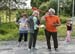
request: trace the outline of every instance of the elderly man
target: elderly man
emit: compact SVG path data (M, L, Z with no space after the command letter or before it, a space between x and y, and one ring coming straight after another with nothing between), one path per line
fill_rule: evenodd
M48 48L51 52L51 47L50 40L51 36L52 36L54 44L55 51L57 51L58 47L57 32L57 28L55 27L60 26L61 22L60 24L60 20L58 16L54 15L55 14L55 10L52 8L50 8L48 12L49 13L44 16L45 20L46 28L45 27L45 32L47 43Z

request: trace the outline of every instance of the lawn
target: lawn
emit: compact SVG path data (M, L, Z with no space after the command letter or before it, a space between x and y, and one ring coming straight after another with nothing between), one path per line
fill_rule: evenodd
M18 30L18 26L14 23L4 23L0 25L0 40L17 40L19 35L17 34L19 33ZM62 37L65 38L66 36L66 28L65 24L63 24L57 28L58 30L58 37ZM42 29L39 29L38 38L38 40L45 40L45 35L43 27ZM72 32L72 37L74 37L75 35L75 31ZM74 31L74 28L73 29Z

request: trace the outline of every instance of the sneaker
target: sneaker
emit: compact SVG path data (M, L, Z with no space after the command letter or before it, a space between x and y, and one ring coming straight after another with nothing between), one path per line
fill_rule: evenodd
M54 48L56 49L54 50L58 52L58 48Z
M67 45L71 43L72 42L69 42L65 41L64 44Z
M16 45L19 47L20 47L22 43L20 42Z
M30 51L32 50L28 48L29 53Z
M27 46L27 42L24 42L24 46Z
M67 43L66 40L62 43L66 44Z
M51 49L48 49L48 51L51 51Z
M37 48L33 47L33 50L39 50Z

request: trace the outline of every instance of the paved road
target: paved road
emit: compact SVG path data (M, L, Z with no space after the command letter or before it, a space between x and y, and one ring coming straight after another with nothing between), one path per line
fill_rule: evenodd
M37 41L37 42L36 46L37 50L32 50L31 52L27 50L29 49L25 46L23 44L21 47L17 47L17 42L15 41L1 41L0 44L0 54L75 54L75 40L74 40L72 41L70 42L72 43L66 43L63 41L59 41L59 50L60 51L56 52L53 47L53 42L51 40L52 46L52 51L50 51L52 52L48 51L46 44L46 42L41 41Z

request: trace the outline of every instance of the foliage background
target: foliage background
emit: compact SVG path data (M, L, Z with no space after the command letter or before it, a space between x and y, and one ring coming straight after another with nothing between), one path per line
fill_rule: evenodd
M16 15L20 13L18 12L23 13L21 12L26 12L28 15L29 17L32 13L32 10L30 9L9 9L9 7L5 6L3 7L1 7L0 10L0 20L1 18L0 23L0 40L17 40L19 36L18 26L15 24L15 20L18 16ZM60 15L59 15L61 20L61 24L62 22L61 26L58 27L58 36L64 38L66 37L66 27L65 22L66 24L66 19L71 17L72 13L72 0L65 0L65 3L64 0L61 0L59 1L63 3L63 7L61 8L60 6ZM57 0L32 0L31 5L34 7L36 7L45 12L40 12L41 14L40 15L40 19L42 15L43 16L44 15L46 11L48 11L49 8L54 8L56 11L56 16L57 14L57 6L58 8L57 4ZM38 39L40 40L44 40L45 38L44 33L44 29L43 28L39 30ZM73 26L72 38L73 37L75 37L75 27L74 29L75 26ZM14 1L17 3L15 0Z

